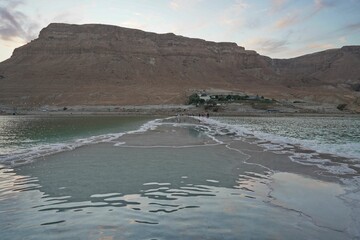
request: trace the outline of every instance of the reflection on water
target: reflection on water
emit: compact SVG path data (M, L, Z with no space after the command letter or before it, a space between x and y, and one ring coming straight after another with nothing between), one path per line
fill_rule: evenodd
M266 172L260 167L252 165L244 165L241 160L244 156L232 154L222 146L211 147L211 151L207 146L186 149L166 148L157 149L114 147L110 143L77 149L76 151L62 153L34 163L16 168L13 172L7 173L14 178L12 186L6 186L23 197L8 200L7 204L25 210L17 211L18 217L6 213L5 220L23 225L25 230L38 234L45 229L53 231L59 227L92 238L98 238L100 233L107 232L114 237L124 236L135 239L146 237L156 238L161 236L181 239L185 237L196 238L208 235L222 238L227 233L236 229L238 223L234 220L246 205L251 206L257 197L252 189L255 185L257 177L251 173L257 171L264 180L268 178ZM193 229L187 233L181 232L186 229ZM23 230L18 228L17 234ZM71 234L66 237L75 237ZM3 169L3 174L8 170Z
M164 134L186 139L178 142L193 142L193 147L178 148L169 146L156 147L150 144L150 148L125 145L115 147L111 144L98 144L46 157L31 164L20 166L14 169L0 169L0 219L1 239L240 239L293 239L295 235L297 239L346 239L343 232L316 225L308 215L275 204L271 191L272 177L268 169L257 165L245 163L249 156L236 151L230 150L223 145L198 145L196 141L203 140L204 136L195 130L181 130L169 129L154 131L150 137L140 133L136 135L139 139L128 137L126 143L135 142L140 139L154 144L158 143L154 136L159 136L164 142ZM286 203L286 193L279 191L273 194ZM191 141L187 138L196 139Z
M244 181L244 177L239 179L239 175L245 176L249 172L261 172L265 170L255 165L244 165L241 161L241 155L234 155L224 151L222 146L212 147L212 151L208 152L208 147L201 147L186 149L161 148L157 149L114 148L111 144L87 147L50 157L46 160L20 167L15 170L18 175L29 176L26 180L35 179L34 185L24 184L24 179L16 180L15 184L18 190L31 190L35 188L44 193L46 198L51 199L50 210L65 211L80 207L91 207L93 203L98 207L103 206L115 206L139 205L139 203L126 200L126 196L136 195L150 199L169 201L187 197L214 196L213 187L235 189L239 187L239 182ZM219 159L225 159L224 164L219 164ZM53 200L60 198L60 202L54 204ZM45 210L50 208L43 208L48 204L44 204L40 209ZM248 175L249 180L254 177ZM77 203L69 206L69 203Z
M97 116L76 116L72 117L66 116L58 116L54 117L48 116L37 117L29 116L0 116L0 161L1 159L1 155L10 154L21 148L35 147L42 144L59 143L63 143L70 140L110 133L127 131L130 129L136 129L150 118L142 117Z

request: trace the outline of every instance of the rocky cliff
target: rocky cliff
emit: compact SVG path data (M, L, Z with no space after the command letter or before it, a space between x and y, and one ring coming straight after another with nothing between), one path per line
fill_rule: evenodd
M291 59L274 59L271 64L272 68L279 74L285 77L287 81L293 80L290 84L294 86L310 84L316 85L321 84L331 84L334 86L344 84L351 88L352 85L359 83L360 77L360 46L346 46L339 49L334 49L307 55Z
M38 38L15 50L11 58L0 64L0 103L5 104L27 106L54 105L89 105L112 104L116 105L137 104L153 104L184 103L188 93L196 89L223 89L249 92L279 99L293 99L304 98L316 101L356 104L359 96L360 68L360 46L354 46L335 49L291 59L272 59L258 54L254 51L246 50L234 43L218 43L178 36L171 33L159 34L114 26L93 24L75 25L54 23L43 29Z

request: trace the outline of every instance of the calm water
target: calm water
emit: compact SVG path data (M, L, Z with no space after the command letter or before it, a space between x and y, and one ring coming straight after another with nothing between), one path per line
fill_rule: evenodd
M18 163L29 162L39 157L58 152L74 149L78 147L92 143L105 142L118 137L125 132L138 129L141 125L149 121L149 118L143 117L103 117L97 116L71 117L67 116L63 117L43 117L21 116L16 117L10 116L0 116L0 163L3 162L9 164L17 165Z
M174 118L154 120L143 118L113 117L68 118L60 117L46 118L2 117L0 132L1 141L0 194L0 239L355 239L360 236L360 197L357 183L356 158L348 159L334 157L325 159L314 150L306 150L306 161L312 166L297 164L301 149L289 142L285 144L273 136L285 137L276 130L287 132L280 127L298 129L297 119L229 118L180 121ZM267 160L281 162L282 167L287 166L285 172L267 164ZM313 160L320 157L328 161L321 169ZM304 140L292 130L290 139ZM347 173L332 171L333 168L354 170ZM324 177L324 173L317 175L319 169L333 175ZM261 130L261 121L266 121L266 126ZM315 119L316 124L321 125L321 119ZM265 137L272 136L273 142Z

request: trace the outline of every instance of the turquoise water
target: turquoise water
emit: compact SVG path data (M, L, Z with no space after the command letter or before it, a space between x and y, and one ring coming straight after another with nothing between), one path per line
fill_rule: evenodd
M19 147L24 147L35 146L36 144L49 143L58 143L76 139L89 137L103 134L127 131L130 129L137 129L139 125L149 120L149 118L129 117L89 116L77 116L71 117L67 116L63 117L46 117L20 116L16 117L10 116L0 116L0 149L4 154L4 149L13 149Z
M120 133L138 129L143 124L151 119L147 117L123 117L101 116L60 116L54 117L40 116L0 116L0 163L17 165L18 163L29 162L36 158L46 155L73 149L87 144L110 140L112 137L118 137Z
M0 168L0 225L1 239L355 239L360 236L360 197L357 182L358 172L343 175L332 172L333 176L318 175L319 169L317 164L304 166L294 161L298 148L282 145L276 139L272 142L264 138L276 136L276 131L263 131L264 135L256 135L255 128L260 132L260 118L188 119L179 123L175 118L163 119L116 117L65 118L61 117L43 118L5 117L2 126L13 126L2 128L2 164ZM334 164L326 163L326 167L345 169L345 164L354 171L356 163L334 158ZM280 128L286 120L271 119L273 128ZM310 164L317 152L310 150L312 157L307 158ZM288 122L298 121L290 118Z

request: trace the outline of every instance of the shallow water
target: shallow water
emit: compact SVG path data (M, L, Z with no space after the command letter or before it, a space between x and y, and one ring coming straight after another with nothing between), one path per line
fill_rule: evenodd
M137 129L152 118L147 117L129 117L95 116L4 116L0 116L0 163L16 165L23 163L27 163L39 157L46 155L73 149L85 145L110 140L118 137L124 132Z
M251 134L261 139L268 140L274 142L287 144L291 143L300 145L307 148L323 153L329 153L347 157L360 159L360 117L234 117L221 117L216 119L223 123L239 128L240 132Z
M355 239L359 236L359 209L360 197L352 176L317 176L318 167L304 166L292 161L286 154L272 153L254 141L248 143L238 140L240 135L231 134L231 129L219 131L218 125L210 125L207 119L194 119L179 123L172 118L147 122L143 119L119 120L117 128L122 130L116 134L106 134L106 130L100 130L101 137L90 137L94 140L70 150L58 152L35 159L26 164L4 166L0 170L0 221L1 239L225 239ZM269 164L270 160L282 163L283 170L279 171L274 164ZM68 144L76 142L76 138L64 140ZM339 177L348 179L348 183L339 181ZM106 121L102 126L108 129Z

